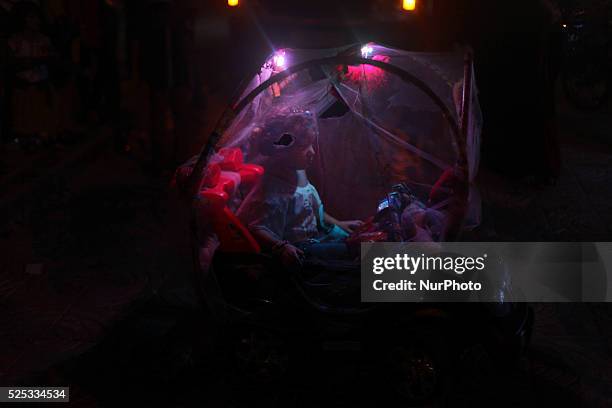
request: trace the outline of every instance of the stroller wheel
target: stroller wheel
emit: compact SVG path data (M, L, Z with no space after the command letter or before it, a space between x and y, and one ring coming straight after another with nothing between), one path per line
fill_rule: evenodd
M235 337L234 354L235 361L240 374L251 380L261 384L267 384L275 382L283 378L288 370L288 365L289 357L285 341L280 335L268 329L254 326L248 326L239 331Z
M398 346L391 350L392 384L394 389L399 396L404 399L415 402L431 400L434 396L440 383L438 365L431 353L426 350L415 345L408 345L406 346Z

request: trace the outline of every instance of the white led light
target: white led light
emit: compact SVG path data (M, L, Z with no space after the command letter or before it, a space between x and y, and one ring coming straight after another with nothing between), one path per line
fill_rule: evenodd
M276 53L278 54L274 55L273 60L275 66L280 69L285 67L286 63L286 59L284 53L284 52L280 53Z
M366 45L361 48L361 54L363 58L369 58L373 52L373 48L369 45Z

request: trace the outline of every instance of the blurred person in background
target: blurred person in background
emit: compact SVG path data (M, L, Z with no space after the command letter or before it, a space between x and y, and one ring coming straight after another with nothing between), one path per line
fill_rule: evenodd
M5 171L2 158L4 151L4 146L9 140L9 119L7 79L6 77L7 73L8 49L7 41L10 34L11 14L13 7L13 2L6 0L0 0L0 174Z
M27 151L43 143L48 144L54 143L57 136L58 126L58 107L56 93L50 80L50 65L54 62L55 54L50 38L42 32L43 16L39 6L30 2L21 2L14 9L18 31L8 39L8 78L11 96L10 105L12 131L15 138Z
M83 101L80 97L77 88L77 80L81 72L80 68L81 52L81 39L79 26L72 1L64 0L47 0L45 4L47 17L50 23L50 34L58 57L51 74L51 79L57 93L58 101L58 142L71 144L79 138L83 131L78 122Z

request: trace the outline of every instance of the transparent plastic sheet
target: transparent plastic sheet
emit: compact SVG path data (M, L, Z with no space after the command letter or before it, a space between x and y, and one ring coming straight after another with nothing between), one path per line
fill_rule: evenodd
M339 219L364 219L374 214L380 200L389 192L392 185L401 182L407 183L421 202L427 203L429 192L445 171L457 164L460 157L460 147L443 113L430 97L417 87L394 74L368 65L343 66L325 65L298 71L279 83L280 88L268 87L258 94L239 112L226 129L221 129L221 138L215 147L216 151L224 147L238 147L243 153L245 163L268 165L269 159L259 154L253 130L271 115L295 108L307 109L315 113L319 130L316 142L316 159L308 171L308 177L318 190L327 212ZM414 53L372 45L374 59L400 68L425 83L447 107L454 121L459 122L465 60L461 54L436 54ZM474 181L478 168L482 120L474 77L472 83L470 116L465 148L469 181ZM288 66L345 52L350 47L334 50L285 50ZM464 227L473 228L480 221L480 204L478 191L471 189ZM243 99L274 74L271 68L264 68L251 81L238 101ZM244 191L232 201L232 210L239 208L248 192ZM447 202L436 204L442 212Z

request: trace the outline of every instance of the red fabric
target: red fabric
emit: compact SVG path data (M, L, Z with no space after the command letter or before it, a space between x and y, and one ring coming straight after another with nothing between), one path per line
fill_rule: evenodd
M259 253L261 249L257 242L227 205L240 184L249 186L256 183L264 173L264 167L257 165L243 163L243 156L241 150L236 148L224 148L219 151L218 155L219 159L207 166L204 172L200 194L200 209L203 215L210 223L219 240L220 245L219 249L224 252L237 253ZM194 163L177 169L173 183L181 188L185 186L193 170ZM231 173L238 173L240 177L233 177Z
M258 243L231 210L226 205L238 187L236 179L229 176L228 172L240 174L240 183L255 183L263 174L265 170L261 166L243 163L243 156L240 149L232 148L221 149L219 154L222 158L219 162L211 164L207 167L201 194L202 210L209 220L220 242L220 250L224 252L239 253L259 253L261 249Z
M237 148L224 148L219 151L219 155L223 157L222 161L218 163L222 171L231 171L239 173L241 179L241 183L253 184L255 182L263 175L265 169L261 166L252 164L247 164L243 163L243 155L241 150Z
M429 196L429 206L434 205L447 199L450 198L454 191L458 186L461 181L457 175L452 167L446 169L439 178L434 185L431 190Z
M229 208L225 207L220 214L216 214L212 221L213 227L219 239L220 245L219 249L224 252L237 253L259 253L261 250L260 246L250 233L242 224Z

